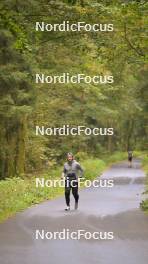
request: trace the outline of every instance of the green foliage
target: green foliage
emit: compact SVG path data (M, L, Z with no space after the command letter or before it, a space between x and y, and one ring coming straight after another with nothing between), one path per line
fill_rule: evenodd
M108 154L107 161L110 163L117 162L121 160L126 160L127 158L127 152L116 152L114 153L113 153L109 155Z
M0 56L1 60L0 79L1 84L0 93L0 116L1 120L0 131L0 150L1 154L0 159L0 178L10 177L16 175L20 175L24 173L25 165L25 149L27 126L28 117L32 110L33 103L35 98L34 93L33 85L31 81L31 66L28 62L27 37L27 34L21 24L22 20L19 19L20 25L16 19L16 15L15 10L11 9L6 11L5 9L9 1L6 1L6 5L1 11L1 17L0 46Z
M84 168L84 175L85 179L93 180L96 176L100 176L102 172L106 167L106 163L102 160L96 159L89 159L85 160L83 163L82 161L82 165Z
M146 188L145 193L147 196L148 192L148 155L146 154L145 153L143 160L143 168L146 174ZM144 211L148 212L148 198L146 198L146 199L142 201L141 206L141 207Z
M116 151L125 151L129 148L142 150L146 149L147 121L147 58L146 52L147 44L146 37L147 1L96 1L82 0L74 1L36 1L32 0L22 1L5 0L1 2L1 9L0 58L1 62L0 79L1 83L0 94L0 116L1 120L0 133L0 179L17 175L23 177L24 173L30 173L43 170L48 166L52 167L63 160L66 152L70 150L81 159L85 155L97 157ZM34 78L36 72L55 75L67 72L71 74L84 73L91 76L96 75L114 75L114 84L106 85L95 85L82 83L78 85L41 84L36 86ZM71 126L82 125L89 127L114 127L114 133L113 137L102 136L98 137L88 136L71 137L35 136L35 126L59 127L66 123ZM91 24L98 23L114 23L114 31L106 33L80 32L35 32L34 28L37 20L47 23L61 23L65 20L75 23L77 21L84 21Z
M88 155L87 153L83 152L79 152L77 153L76 153L75 157L78 161L82 161L87 159Z

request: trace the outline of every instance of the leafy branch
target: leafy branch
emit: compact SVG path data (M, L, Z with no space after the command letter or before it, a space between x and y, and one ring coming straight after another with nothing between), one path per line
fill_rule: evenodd
M128 37L127 32L127 26L125 22L124 27L124 33L126 42L127 42L131 49L133 49L137 54L141 56L145 56L145 55L141 49L137 47L135 47Z

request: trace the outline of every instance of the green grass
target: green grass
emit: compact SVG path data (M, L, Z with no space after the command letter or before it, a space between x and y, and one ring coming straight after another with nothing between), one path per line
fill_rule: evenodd
M82 166L84 169L84 173L85 179L93 180L97 175L101 175L101 174L106 167L106 163L104 161L96 159L91 159L93 160L88 159L83 162L81 162Z
M145 155L143 159L143 163L142 163L144 171L145 171L146 175L146 189L145 193L148 194L148 155ZM143 201L142 200L141 207L144 211L148 213L148 198L146 199Z
M35 184L36 177L44 178L45 180L52 179L59 179L61 175L62 167L57 167L59 168L50 170L44 174L39 176L34 175L29 178L27 177L23 179L19 178L13 178L0 181L0 222L4 221L4 220L13 215L17 212L21 211L35 204L37 204L43 201L52 199L59 196L63 195L64 189L59 187L54 188L50 188L46 187L42 188L41 187L37 188ZM84 175L86 179L92 180L98 176L107 168L113 163L123 160L127 158L127 153L117 152L109 156L104 156L102 161L98 156L98 159L94 158L90 158L80 162L85 171L85 175Z
M122 160L127 160L127 152L116 152L110 155L104 156L104 161L105 159L106 163L110 164L115 163Z

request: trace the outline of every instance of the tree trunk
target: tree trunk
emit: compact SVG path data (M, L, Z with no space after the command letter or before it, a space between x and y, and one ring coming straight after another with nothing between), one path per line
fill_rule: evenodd
M25 151L26 135L26 130L27 116L25 115L20 119L18 127L17 144L16 161L16 171L17 175L25 174L24 173L25 169Z

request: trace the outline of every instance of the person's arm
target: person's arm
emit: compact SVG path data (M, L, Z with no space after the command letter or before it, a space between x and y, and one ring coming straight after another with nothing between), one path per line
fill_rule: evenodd
M66 169L64 164L63 173L62 171L61 179L65 179L64 178L66 174Z
M78 169L80 173L79 177L81 177L82 179L84 172L84 171L80 164L78 162L77 165L77 169Z

